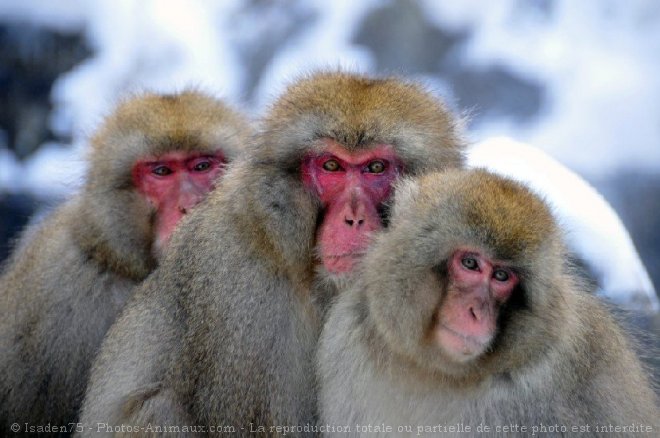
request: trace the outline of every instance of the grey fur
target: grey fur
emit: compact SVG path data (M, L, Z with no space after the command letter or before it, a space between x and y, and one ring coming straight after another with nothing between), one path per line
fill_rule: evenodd
M84 406L83 421L87 423L136 424L147 420L170 424L231 425L243 437L259 425L267 427L265 435L279 435L271 426L316 425L316 396L313 363L321 316L309 296L315 277L314 242L320 205L315 196L304 188L299 170L304 156L322 146L322 138L330 137L351 150L392 142L410 175L431 168L458 167L462 162L462 145L456 133L453 120L442 104L419 86L396 79L376 79L345 73L316 73L297 82L271 107L247 159L227 173L223 191L213 194L174 235L169 252L160 268L146 281L111 332L96 363Z
M228 160L236 159L252 131L243 117L216 100L194 90L174 95L141 94L127 99L108 117L92 139L89 172L82 190L47 218L26 231L0 276L0 434L8 433L9 424L18 423L24 431L24 423L70 427L77 419L92 361L105 334L138 284L150 273L157 263L152 251L152 207L132 186L131 169L138 157L155 155L170 151L190 151L213 152L221 148Z
M435 431L448 436L480 436L484 425L491 427L489 436L532 436L532 427L564 425L577 436L605 436L594 430L595 425L650 426L658 433L659 408L648 378L627 337L597 298L583 289L566 264L562 236L546 206L528 190L514 182L480 171L451 171L401 183L397 189L390 229L378 236L365 259L354 286L339 295L323 328L317 356L320 396L321 424L351 426L351 434L329 433L338 436L359 436L356 425L390 425L393 433L368 434L378 436L417 435L419 427L460 426L464 429ZM430 336L436 310L441 306L447 280L443 268L449 255L459 246L474 247L512 264L521 279L522 288L510 299L499 320L499 331L490 349L479 358L461 365L449 360ZM526 434L520 429L507 434L496 426L527 426ZM562 436L561 431L545 434L535 431L538 436ZM590 431L571 430L573 426L590 426ZM620 431L606 436L633 436Z

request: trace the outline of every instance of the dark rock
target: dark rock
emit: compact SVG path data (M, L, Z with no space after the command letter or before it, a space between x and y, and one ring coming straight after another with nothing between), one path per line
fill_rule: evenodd
M0 101L4 104L0 105L0 128L6 131L7 146L14 151L19 160L27 157L46 141L55 139L48 126L48 118L51 110L50 91L56 78L90 55L90 51L87 47L81 34L63 34L45 29L28 23L0 23Z
M419 73L428 74L437 73L442 60L464 39L468 32L453 33L446 30L437 28L426 20L420 7L416 2L409 0L396 0L387 5L376 9L365 18L353 40L357 44L367 46L375 57L378 71L401 72L411 74Z
M26 225L36 210L39 202L31 196L23 194L0 194L0 263L6 259L12 250L14 241Z
M451 86L459 107L470 111L470 122L473 127L485 120L492 120L498 118L509 118L521 124L535 120L544 104L544 89L541 84L515 74L504 66L493 65L488 68L479 68L458 65L444 72Z
M474 126L487 119L500 118L510 118L517 122L528 122L535 119L544 103L544 89L542 84L520 75L503 65L476 66L465 63L462 51L470 34L470 29L455 31L439 28L425 17L418 3L410 0L396 0L371 12L361 23L353 42L367 47L373 54L379 71L396 73L419 74L439 77L449 84L456 106L470 112L469 123ZM532 8L539 14L548 14L550 6L538 1Z
M237 35L237 52L246 66L246 76L244 85L246 92L246 101L252 100L258 84L266 68L281 48L289 41L308 28L318 18L311 9L302 2L285 1L281 2L272 2L264 0L249 0L235 20L245 20L247 25L267 19L274 25L266 27L251 35L250 39Z

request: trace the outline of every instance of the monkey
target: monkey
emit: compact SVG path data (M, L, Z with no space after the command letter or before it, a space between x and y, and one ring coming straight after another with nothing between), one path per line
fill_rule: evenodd
M458 170L426 174L397 183L389 226L375 238L358 268L351 286L337 296L330 309L318 342L317 363L320 419L329 435L357 436L370 431L381 436L421 435L427 433L459 435L531 436L535 434L600 436L607 431L615 436L629 436L636 432L658 431L659 408L647 374L634 352L630 340L597 297L585 290L567 259L562 234L546 203L524 185L480 169Z
M317 421L314 358L322 313L313 298L317 281L332 294L332 285L347 281L374 234L386 227L392 183L402 176L462 166L464 146L458 121L437 97L419 83L395 77L375 77L351 72L321 70L299 77L267 108L244 160L229 169L221 191L215 191L175 232L163 262L140 287L105 340L93 368L81 416L82 424L115 426L155 424L204 425L200 433L221 433L207 428L219 424L242 436L258 433L269 436L287 433L277 427L296 428L291 434L310 435Z
M145 279L165 253L174 227L213 190L229 163L239 158L252 134L251 124L246 117L220 100L195 89L172 94L142 93L126 99L109 115L91 138L87 174L80 191L40 223L26 231L0 277L0 414L3 430L8 434L9 424L56 425L64 427L76 421L93 358L105 334L138 283Z

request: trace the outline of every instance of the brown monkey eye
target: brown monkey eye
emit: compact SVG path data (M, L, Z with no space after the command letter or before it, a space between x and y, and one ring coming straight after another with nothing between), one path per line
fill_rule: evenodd
M339 163L335 160L333 159L329 159L323 163L323 169L327 171L332 172L339 171L340 167Z
M494 271L493 277L496 280L502 282L507 281L509 278L509 273L501 269L499 269Z
M208 161L204 161L200 162L194 166L194 171L198 172L202 172L207 170L211 167L211 163Z
M478 264L475 258L469 256L465 256L467 257L462 258L461 262L464 267L469 270L475 270L478 268Z
M384 172L385 168L385 164L381 161L371 161L373 162L369 163L368 168L369 172L372 173L378 174Z
M152 171L152 173L158 176L165 176L169 175L174 172L167 166L162 165L155 167Z

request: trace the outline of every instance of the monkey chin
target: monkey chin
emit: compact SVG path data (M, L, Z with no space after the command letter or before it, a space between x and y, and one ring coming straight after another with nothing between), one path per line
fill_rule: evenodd
M488 336L483 338L463 334L441 323L436 327L434 335L435 341L443 353L452 361L459 364L465 364L474 360L483 354L489 346L492 336Z
M323 255L321 259L323 267L327 273L341 276L345 274L350 274L354 271L356 266L365 255L365 251L361 248L354 251L339 255Z
M360 262L364 258L365 250L356 250L353 252L338 256L325 254L322 248L317 248L315 256L316 258L316 280L321 286L333 288L337 290L345 290L352 285L355 278L355 272L359 271Z
M316 271L317 276L316 277L319 284L325 287L335 288L335 289L340 291L345 290L351 286L354 281L356 269L347 270L339 272L330 270L322 263L317 266ZM357 263L356 259L355 263Z

